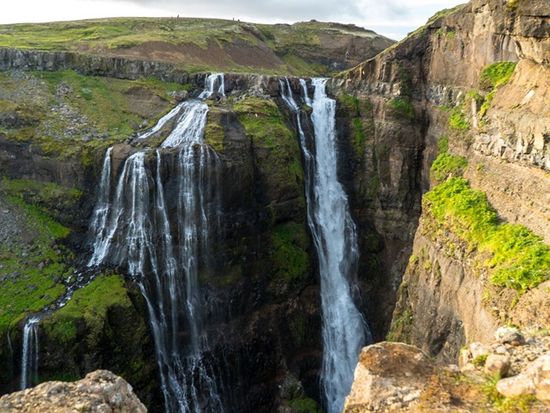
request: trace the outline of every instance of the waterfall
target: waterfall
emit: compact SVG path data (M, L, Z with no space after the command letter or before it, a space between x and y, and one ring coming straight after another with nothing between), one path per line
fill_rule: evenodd
M31 386L32 384L37 382L38 360L38 325L41 319L37 316L29 316L26 321L23 330L23 342L22 349L21 366L20 389L23 390Z
M145 300L155 348L166 412L197 413L221 413L225 410L218 390L219 384L213 373L213 367L204 355L208 352L208 345L203 326L203 312L204 300L199 287L199 271L211 249L211 243L218 230L220 210L219 182L220 161L217 155L204 141L204 135L208 106L200 100L191 100L180 104L172 116L175 122L169 134L154 154L149 150L141 150L128 157L124 163L115 186L111 189L111 149L106 153L101 176L98 197L91 221L90 232L93 243L93 252L88 264L91 267L102 265L126 266L130 275L136 282ZM208 77L201 99L209 97L216 92L224 96L223 74L215 74ZM167 177L171 190L165 190L163 176L164 165L171 169ZM142 136L148 137L164 128L158 124ZM164 164L164 157L172 161L176 161ZM149 160L154 156L154 168ZM166 123L166 117L158 121Z
M305 179L308 222L319 260L322 318L323 358L321 372L321 384L327 413L338 413L342 411L345 399L350 390L358 355L363 344L372 339L366 323L353 301L350 281L355 275L358 259L358 249L355 225L350 215L347 196L337 177L337 151L335 139L335 112L336 102L326 96L326 79L312 79L314 90L313 100L308 97L306 81L300 80L305 103L312 108L311 120L314 128L314 151L308 147L301 124L299 107L294 100L288 80L281 84L281 91L284 101L296 115L298 129L305 167Z
M207 99L211 97L215 92L221 96L225 96L225 88L224 73L213 73L208 75L206 79L204 91L199 95L199 99ZM218 86L217 90L214 89Z

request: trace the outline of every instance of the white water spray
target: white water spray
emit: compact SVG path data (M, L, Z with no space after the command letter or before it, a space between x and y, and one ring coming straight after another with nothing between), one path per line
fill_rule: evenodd
M38 354L39 350L38 333L38 325L40 321L40 317L36 316L29 316L26 321L23 330L23 338L22 349L21 366L20 389L23 390L31 386L36 383L38 374Z
M321 285L321 301L323 320L323 343L324 347L321 374L321 383L327 413L341 413L345 398L350 391L358 355L362 345L367 341L372 340L368 329L352 298L350 280L354 277L358 259L358 250L355 225L350 215L348 200L337 175L337 150L335 140L335 101L326 95L325 79L313 79L314 95L312 100L308 97L306 81L300 81L304 95L304 102L313 108L311 118L315 134L314 150L309 149L302 129L299 110L287 80L281 87L283 98L291 110L297 114L297 122L301 145L305 163L305 175L308 221L318 256Z
M163 149L179 148L174 170L177 205L175 209L167 206L167 195L163 183L163 154L159 149L155 153L155 167L150 169L146 150L137 152L126 159L113 194L110 182L111 167L110 150L106 153L97 203L91 222L91 232L94 250L88 266L107 264L127 266L129 273L136 281L146 301L155 348L166 412L197 413L220 413L224 411L212 367L204 356L208 349L202 321L203 305L198 279L201 258L209 253L210 242L217 230L216 225L219 221L219 157L203 140L208 106L198 99L180 103L173 129L161 145ZM207 78L207 89L200 95L203 99L215 93L224 94L223 75L215 74ZM173 151L165 155L173 161ZM160 131L162 126L152 130Z

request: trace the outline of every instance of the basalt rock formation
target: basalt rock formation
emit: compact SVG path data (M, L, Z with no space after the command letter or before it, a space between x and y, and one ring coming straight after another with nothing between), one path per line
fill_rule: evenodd
M443 361L455 361L463 344L491 339L497 326L510 322L534 331L548 328L548 248L550 211L548 82L549 10L544 1L476 0L439 14L403 41L327 82L328 93L336 99L338 176L348 196L352 217L357 226L359 261L354 298L377 342L387 338L406 342ZM154 410L162 404L152 336L148 327L146 305L125 266L104 267L99 271L84 271L91 252L88 227L97 196L105 151L112 146L113 186L127 158L146 147L157 148L162 141L153 137L145 143L136 138L181 101L199 96L207 76L186 71L155 53L154 44L147 44L141 55L139 44L109 52L102 49L23 50L15 47L0 49L0 253L3 259L0 268L0 391L15 391L20 382L25 317L54 304L77 278L82 286L65 307L47 313L38 326L38 370L31 378L32 385L50 379L76 379L95 369L106 368L128 379L145 405ZM216 374L229 384L229 403L236 412L317 411L322 354L321 317L317 256L308 226L304 179L304 162L299 143L297 116L282 100L281 77L271 75L225 74L225 90L205 100L209 110L203 139L220 156L220 234L209 270L199 272L199 282L209 300L204 312L209 345L206 358L225 362ZM303 88L299 78L288 78L288 86L300 106L298 115L307 141L313 141L313 127ZM345 68L358 59L320 61L316 51L307 58L307 45L300 46L309 63ZM164 182L168 182L177 165L162 161ZM419 349L380 347L392 353L422 354ZM154 170L155 156L151 150L144 160L149 170ZM166 204L177 205L175 192L168 193ZM373 56L357 46L364 60ZM513 265L516 258L526 270L520 271Z

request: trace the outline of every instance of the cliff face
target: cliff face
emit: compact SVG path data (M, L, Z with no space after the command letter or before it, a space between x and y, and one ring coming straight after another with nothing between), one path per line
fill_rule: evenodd
M536 235L549 239L548 118L548 11L543 1L515 2L476 0L454 11L439 14L416 33L376 57L329 81L329 92L336 97L340 178L349 196L361 247L357 299L378 341L391 329L391 339L409 342L442 359L454 359L464 342L488 339L502 322L537 328L548 328L547 251ZM19 377L23 318L59 299L75 268L82 268L91 253L87 231L106 147L113 146L113 170L120 171L123 161L138 148L130 137L150 126L180 100L203 89L205 76L188 74L166 59L146 60L129 50L124 56L78 51L35 51L0 48L0 174L4 177L0 194L0 252L5 262L0 268L0 304L7 309L0 317L0 382L1 391L15 390ZM230 74L226 76L227 100L210 99L205 138L221 157L222 226L211 271L200 273L200 283L211 298L206 309L211 360L223 360L218 375L231 384L230 402L235 411L271 411L316 404L305 396L317 397L322 345L316 256L307 229L302 162L293 117L281 102L278 77ZM69 306L44 318L39 329L41 376L37 380L79 377L95 368L111 368L129 380L148 407L160 404L156 367L144 303L124 268L107 268L77 294ZM506 257L520 257L529 268L540 267L535 279L520 277ZM302 93L298 79L289 80L296 97ZM301 118L308 140L312 129L306 115ZM495 244L510 246L502 251L493 249ZM482 223L475 218L482 211ZM506 222L525 226L509 227Z
M548 240L548 137L550 125L548 103L549 10L543 2L473 1L456 9L439 13L420 29L403 41L333 81L334 91L355 94L383 104L374 104L374 141L394 142L389 153L391 182L402 181L410 198L418 202L423 192L435 188L424 202L418 228L414 227L419 208L409 209L408 220L414 228L410 231L393 231L411 240L416 228L411 255L405 247L395 255L411 257L400 289L390 337L412 343L441 358L454 359L461 345L472 340L488 340L499 323L514 322L526 327L545 328L548 298L545 284L537 285L548 278L548 262L534 260L530 275L535 281L515 281L511 271L502 279L504 265L509 266L523 254L521 247L507 253L511 263L503 264L493 246L498 234L510 231L501 241L522 245L534 242L544 258L548 247L536 235ZM467 217L460 195L454 194L460 175L467 179L468 194L489 200L492 226L486 226ZM378 176L383 184L384 178L375 167L385 158L371 156L364 164L367 177ZM385 132L396 115L401 117L400 128ZM468 239L465 233L476 233L476 225L481 225L479 239ZM405 138L412 150L408 153L398 146ZM529 303L534 300L537 310L531 317L526 314L535 308ZM378 233L383 221L374 221ZM396 270L394 282L399 283L400 272ZM403 203L397 210L404 212ZM413 120L407 125L406 117ZM359 203L363 208L368 201Z

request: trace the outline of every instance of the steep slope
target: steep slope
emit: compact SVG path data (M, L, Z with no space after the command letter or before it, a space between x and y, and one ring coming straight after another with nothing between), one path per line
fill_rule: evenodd
M494 227L479 229L481 238L475 241L464 239L476 232L476 222L471 221L461 212L453 216L452 206L461 199L457 191L451 190L447 205L442 197L444 187L425 200L422 215L411 255L406 249L395 252L393 256L407 259L412 255L401 289L398 307L393 319L392 339L407 339L434 354L454 358L463 342L490 337L497 324L510 321L537 327L545 325L547 299L536 301L538 320L517 313L528 310L517 302L530 306L530 297L546 296L544 286L535 288L538 283L548 279L547 247L534 234L547 238L549 213L547 162L549 125L548 98L548 9L544 2L472 1L466 5L439 13L411 36L376 57L343 74L342 79L333 81L335 93L352 93L359 99L370 100L374 119L374 131L365 130L364 117L358 110L357 130L353 130L353 118L348 123L356 137L366 136L365 157L359 164L365 181L377 175L380 186L395 199L408 195L418 202L422 193L451 177L463 175L470 181L466 186L486 192L490 206L472 205L472 214L495 210ZM356 206L363 209L381 201L381 191L373 197L361 191L357 195L365 197ZM410 211L406 222L413 222L420 210L397 204L397 214ZM513 260L528 258L525 273L513 273ZM378 281L386 286L397 285L401 273L398 268L393 279ZM402 231L396 238L412 241L413 231ZM388 225L386 220L374 219L379 233L389 233L378 229ZM430 167L438 153L438 141L443 152L430 173ZM502 233L502 239L488 239L492 230ZM496 251L497 243L505 243L509 249ZM382 142L389 146L386 153L379 151ZM502 276L504 266L511 271ZM507 222L526 226L509 226ZM400 142L406 142L407 153ZM514 277L525 278L514 283Z
M213 71L252 72L311 75L316 74L326 74L354 66L367 57L372 57L394 42L369 30L350 25L343 25L335 23L305 22L288 25L284 24L270 25L248 23L232 20L177 18L118 18L41 24L0 25L0 47L4 48L56 52L68 52L79 55L108 57L169 63L189 72Z

